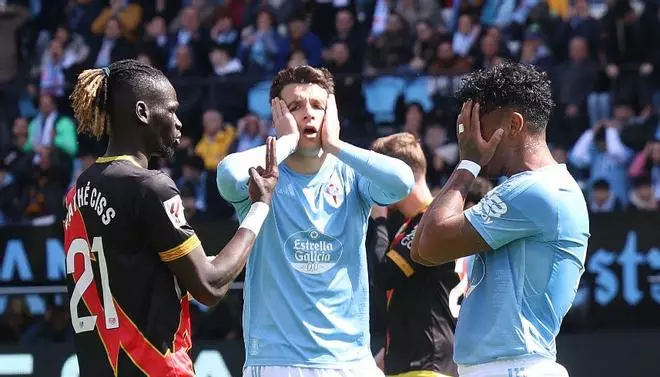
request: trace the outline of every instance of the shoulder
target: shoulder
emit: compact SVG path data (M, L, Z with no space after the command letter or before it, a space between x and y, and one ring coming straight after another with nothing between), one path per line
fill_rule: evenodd
M530 218L536 217L535 214L542 214L546 216L550 213L557 213L557 207L555 195L555 191L550 178L545 173L537 172L526 172L511 177L487 193L481 201L481 205L486 207L490 211L497 209L499 212L514 209Z
M165 173L158 171L149 170L144 172L139 178L138 185L142 194L154 194L159 197L171 197L176 194L178 194L178 190L173 180Z

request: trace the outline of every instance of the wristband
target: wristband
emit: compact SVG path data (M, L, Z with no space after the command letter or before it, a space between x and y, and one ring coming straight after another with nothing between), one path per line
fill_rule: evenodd
M467 170L476 178L481 170L481 166L478 164L470 160L461 160L456 169L462 169Z
M248 213L241 223L238 229L243 228L247 229L251 231L255 234L255 237L258 236L260 230L267 216L269 211L269 207L266 203L260 202L256 202L251 205Z

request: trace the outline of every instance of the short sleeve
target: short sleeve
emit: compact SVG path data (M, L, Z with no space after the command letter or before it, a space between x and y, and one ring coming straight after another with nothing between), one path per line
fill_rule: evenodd
M492 249L498 249L509 243L522 238L531 237L541 233L544 228L543 222L553 222L557 219L556 208L551 204L552 199L545 194L538 184L526 185L513 185L505 183L486 194L479 203L464 212L466 218Z
M167 262L175 260L184 256L201 244L196 234L185 218L184 213L184 206L179 192L171 178L163 174L158 174L143 180L141 187L140 199L137 204L139 208L138 218L149 249L157 253L162 261Z

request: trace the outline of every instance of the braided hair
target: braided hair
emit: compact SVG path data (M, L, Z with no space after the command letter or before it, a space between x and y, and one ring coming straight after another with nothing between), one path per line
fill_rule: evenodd
M136 60L128 59L114 62L107 67L85 70L78 76L78 80L70 97L75 117L78 122L78 132L92 136L99 139L106 133L111 133L110 124L111 112L118 92L125 88L129 89L134 93L138 93L153 81L166 78L160 70Z

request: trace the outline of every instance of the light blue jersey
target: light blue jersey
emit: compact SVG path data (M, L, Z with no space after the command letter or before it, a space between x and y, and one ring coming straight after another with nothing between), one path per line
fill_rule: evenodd
M493 250L474 255L468 266L468 286L458 319L455 344L455 362L462 365L480 364L499 359L533 355L556 360L555 339L563 319L573 302L580 277L583 272L589 234L589 220L585 200L578 185L563 164L556 164L533 171L522 172L511 177L492 190L476 205L465 211L466 217Z
M352 157L340 152L340 159L329 154L318 174L304 175L291 170L286 163L280 164L280 175L269 214L255 243L248 261L245 284L243 322L247 366L268 365L342 368L372 358L370 348L368 282L365 247L364 243L369 213L373 203L386 204L396 202L407 196L413 184L412 172L403 162L354 147ZM233 166L243 162L238 158L219 165L218 182L220 192L224 198L233 203L240 219L244 218L250 206L245 183L231 179ZM353 166L359 165L370 174L360 174ZM388 170L384 177L378 175Z

